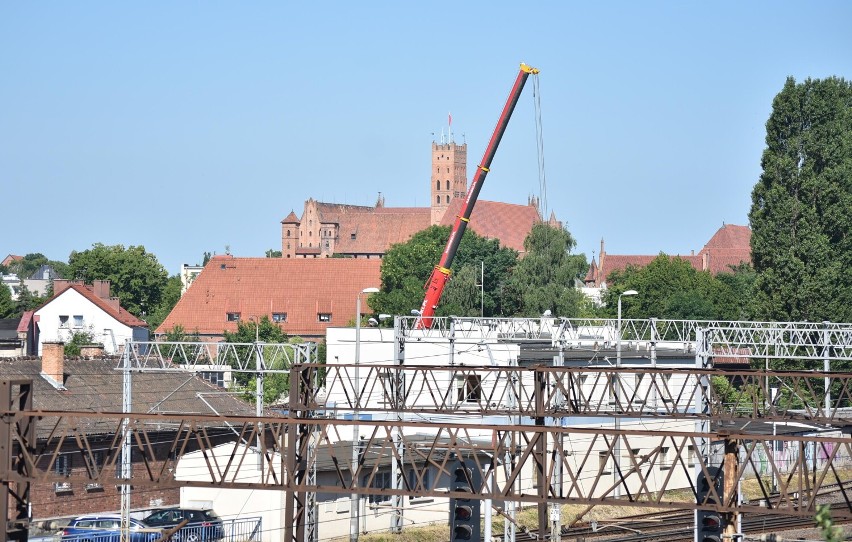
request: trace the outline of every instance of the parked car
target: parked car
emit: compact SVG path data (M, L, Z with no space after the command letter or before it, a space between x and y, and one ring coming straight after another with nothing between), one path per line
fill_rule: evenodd
M204 509L176 508L157 511L146 517L141 521L147 526L162 529L167 529L177 525L186 519L189 522L171 537L172 542L213 542L224 538L224 530L222 520L213 510Z
M119 542L121 538L121 516L113 514L94 514L81 516L73 519L61 532L61 542ZM150 528L142 522L130 518L130 542L152 542L160 538L160 530Z

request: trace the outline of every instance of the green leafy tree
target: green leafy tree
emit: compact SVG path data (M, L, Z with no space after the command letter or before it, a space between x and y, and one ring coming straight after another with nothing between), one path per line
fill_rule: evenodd
M160 306L164 289L168 281L168 274L152 253L147 252L143 246L131 246L126 248L122 245L107 246L97 242L92 248L81 252L73 251L69 259L69 269L74 278L90 283L95 280L107 280L111 282L112 295L118 297L122 306L136 316L143 317Z
M508 299L514 300L509 305L513 307L512 313L530 317L538 316L549 309L554 316L571 317L580 316L587 308L588 302L583 294L575 286L576 281L583 278L588 270L588 264L584 254L575 255L570 252L576 247L576 242L569 232L563 228L555 228L547 224L542 223L534 226L524 241L525 255L518 263L504 287L508 292Z
M831 510L830 505L822 504L817 507L817 512L815 516L815 522L826 542L840 542L846 539L843 528L834 524L831 514Z
M790 321L852 321L852 234L852 150L852 84L841 78L809 79L799 84L790 76L779 94L774 98L772 111L766 125L766 146L761 161L762 173L752 192L752 204L749 216L752 229L752 258L757 277L754 286L755 314L758 319Z
M57 274L62 278L67 278L68 274L68 264L63 262L49 259L41 253L29 253L22 258L11 263L8 267L8 272L15 273L20 279L26 279L33 275L42 265L50 265Z
M274 343L279 344L288 343L288 337L278 324L271 321L268 316L263 316L259 320L239 321L235 332L223 331L224 342L235 343L254 343L256 340L263 343ZM269 404L275 402L283 395L289 391L289 374L283 373L270 373L265 376L263 389L264 393L264 404ZM245 398L250 401L254 396L256 388L256 375L248 373L234 373L234 381L246 391ZM286 358L275 354L279 350L269 347L263 347L263 357L266 367L270 369L286 369ZM240 347L240 359L246 359L252 347ZM301 341L298 337L293 341Z
M482 238L472 231L467 231L461 240L457 254L451 267L453 274L435 314L439 316L466 316L479 315L483 289L479 288L480 272L484 261L484 311L486 316L497 314L502 304L499 285L506 279L517 260L517 254L514 250L500 246L497 240ZM438 263L451 231L449 227L433 226L415 234L409 241L392 246L383 258L381 270L382 282L381 292L370 295L369 304L376 312L408 315L411 309L419 308L424 297L424 285Z
M281 258L283 253L279 250L268 249L265 254L266 258Z
M753 274L748 266L740 266L722 278L716 278L708 272L695 270L685 259L661 254L645 267L628 266L625 270L612 273L608 278L608 283L612 285L608 290L605 298L606 304L604 311L607 316L616 316L618 295L627 290L636 290L640 294L623 305L622 315L626 318L656 318L697 320L730 319L734 316L744 316L741 306L749 304L750 286L753 282Z
M49 298L36 295L27 288L21 280L21 285L16 304L16 312L18 316L22 315L26 311L34 310L46 301Z
M164 342L200 342L200 334L196 331L188 333L182 325L177 324L170 329L169 329L162 335L161 340Z
M17 313L17 308L15 303L12 299L12 295L10 289L4 284L0 284L0 318L13 318Z
M68 342L67 341L64 347L64 354L67 356L79 356L81 352L81 346L96 344L96 342L92 333L87 331L75 331Z
M146 321L152 330L157 329L165 319L180 299L182 287L180 276L174 275L168 279L162 291L160 301L156 308L146 316Z

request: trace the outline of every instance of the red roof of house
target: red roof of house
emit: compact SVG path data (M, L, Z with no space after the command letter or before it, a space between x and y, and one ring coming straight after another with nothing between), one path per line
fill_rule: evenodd
M524 240L531 230L534 224L541 222L537 208L532 205L522 205L480 200L474 206L470 219L469 227L482 237L498 239L502 247L508 247L523 253L524 249L523 244ZM452 226L455 222L456 218L461 212L464 198L455 198L448 207L441 222L445 226Z
M19 333L27 333L35 311L25 311L22 315L17 327L16 331Z
M7 266L13 262L22 260L23 256L8 254L3 260L0 264L1 265Z
M156 331L162 334L179 324L188 332L218 336L225 330L232 332L237 330L237 321L228 321L228 313L239 313L243 322L252 317L272 316L273 313L287 313L286 321L281 323L282 329L291 336L322 337L329 326L343 326L355 318L357 296L364 288L380 286L380 259L338 258L306 259L268 258L237 258L230 256L214 256ZM331 313L331 321L319 322L319 313ZM362 304L362 311L366 312L367 304ZM361 300L367 301L366 294Z

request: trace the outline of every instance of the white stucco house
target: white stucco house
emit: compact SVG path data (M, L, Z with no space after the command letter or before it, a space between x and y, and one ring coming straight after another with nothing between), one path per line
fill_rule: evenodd
M54 283L54 296L34 312L33 320L38 356L42 353L43 342L69 341L75 332L85 332L90 334L94 342L103 344L105 354L117 354L126 340L147 341L149 336L148 324L120 307L117 297L109 297L110 285L109 281L96 281L90 286L78 281L56 279Z

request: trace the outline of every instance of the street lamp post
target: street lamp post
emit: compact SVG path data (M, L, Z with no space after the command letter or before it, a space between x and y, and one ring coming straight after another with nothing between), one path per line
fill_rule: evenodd
M615 422L616 438L614 449L614 466L613 470L614 486L614 497L619 499L621 492L620 468L621 452L621 437L619 433L621 428L619 412L616 412ZM628 290L618 295L617 307L616 368L621 368L621 345L622 333L621 326L622 304L622 296L633 296L639 293L635 290ZM614 409L618 409L620 405L619 397L620 379L620 375L617 371L613 388L613 395L615 404Z
M355 366L354 373L355 395L355 407L353 411L353 422L356 418L361 407L361 398L359 377L360 347L361 297L364 294L377 293L380 289L373 287L368 287L359 292L356 299L355 338ZM359 535L359 495L353 491L350 500L350 542L357 542ZM353 490L357 487L357 478L356 474L359 461L359 426L353 423L351 471L351 482Z

